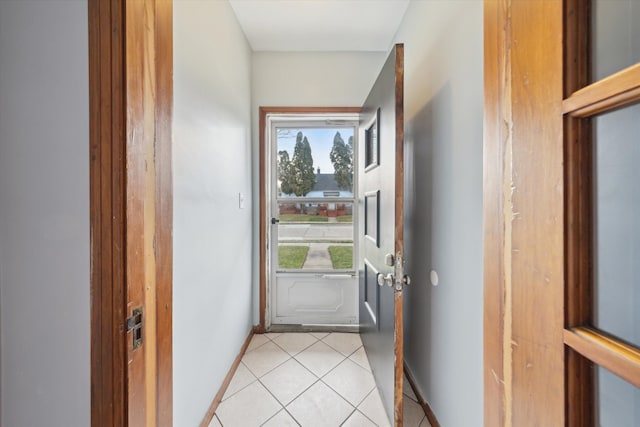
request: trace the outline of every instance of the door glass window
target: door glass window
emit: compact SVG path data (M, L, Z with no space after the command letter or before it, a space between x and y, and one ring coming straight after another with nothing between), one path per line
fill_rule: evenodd
M297 198L304 197L311 198L338 197L353 198L353 150L354 128L277 128L276 166L277 170L277 190L278 198Z
M353 214L354 200L354 127L295 127L283 126L276 128L275 166L277 179L275 185L277 219L278 259L278 270L354 270Z

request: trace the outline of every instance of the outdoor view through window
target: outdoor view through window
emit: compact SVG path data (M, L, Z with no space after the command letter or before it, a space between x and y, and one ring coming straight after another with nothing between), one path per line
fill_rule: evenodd
M354 128L278 128L276 156L277 178L276 186L278 227L278 266L280 270L353 270L353 242Z

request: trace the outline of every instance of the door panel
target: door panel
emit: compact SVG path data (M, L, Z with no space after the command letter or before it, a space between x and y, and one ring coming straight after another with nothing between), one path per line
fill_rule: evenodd
M359 265L360 284L359 288L360 326L362 338L387 414L396 426L402 426L402 347L402 306L403 194L403 45L396 45L391 52L362 108L359 135L359 152L364 153L359 164L359 194L361 223L358 232L360 244ZM382 286L377 285L379 277L395 275L394 280ZM389 254L395 259L400 258L395 267L391 265Z

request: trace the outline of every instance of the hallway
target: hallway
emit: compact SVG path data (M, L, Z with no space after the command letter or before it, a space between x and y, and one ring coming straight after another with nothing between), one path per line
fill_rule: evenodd
M316 426L321 427L344 426L389 426L370 368L366 354L359 335L347 333L271 333L254 336L209 427L260 426ZM430 426L420 405L405 378L404 403L404 426L409 427L426 427Z

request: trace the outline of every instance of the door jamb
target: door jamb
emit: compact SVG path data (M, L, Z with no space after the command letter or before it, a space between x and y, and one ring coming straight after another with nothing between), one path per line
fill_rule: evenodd
M266 178L267 136L266 132L268 131L266 127L268 114L308 114L353 113L360 113L361 107L282 107L260 106L259 111L259 216L259 323L253 330L257 333L262 333L266 332L266 298L267 278L268 274L267 267L267 219L266 215L267 211L267 198L269 181Z
M91 284L90 320L91 325L91 426L128 425L129 415L128 404L129 400L127 358L129 338L125 328L127 312L127 272L132 263L145 263L145 256L153 256L155 267L151 269L156 296L155 304L147 305L146 310L155 312L156 368L150 375L155 375L156 414L150 418L156 418L158 426L172 426L172 210L171 131L173 94L172 81L172 0L145 0L145 8L152 11L154 18L142 50L154 49L150 91L127 92L127 82L140 76L128 75L127 61L143 61L136 55L128 55L125 19L134 19L138 15L127 16L128 4L125 0L88 0L89 51L90 169ZM127 167L144 160L145 151L142 147L142 139L127 135L127 120L133 121L130 125L137 126L141 117L132 115L128 108L131 103L153 102L153 139L155 180L140 187L131 187L127 181ZM153 232L154 253L127 258L127 236L133 231L126 218L145 214L128 210L127 195L143 200L143 191L154 193L155 224L146 227ZM136 223L145 225L141 217Z

